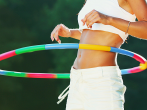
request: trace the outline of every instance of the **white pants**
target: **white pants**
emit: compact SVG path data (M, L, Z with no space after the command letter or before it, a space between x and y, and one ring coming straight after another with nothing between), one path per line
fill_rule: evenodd
M72 67L71 70L70 78L71 78L70 84L69 93L66 106L66 110L124 110L124 94L126 90L126 86L123 85L123 81L122 79L121 72L118 66L107 66L103 67L99 67L86 69L77 69L77 70Z

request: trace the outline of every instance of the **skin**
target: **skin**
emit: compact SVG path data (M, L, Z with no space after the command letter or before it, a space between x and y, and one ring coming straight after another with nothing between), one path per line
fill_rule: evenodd
M108 46L115 47L119 48L122 45L123 41L121 37L119 35L112 33L104 31L96 30L84 29L82 33L77 29L70 29L64 25L62 24L58 24L54 29L51 34L51 38L53 42L54 38L57 42L61 43L61 41L58 36L65 37L71 37L77 39L79 39L81 44L91 44ZM145 0L118 0L119 6L131 14L135 14L138 20L137 22L131 22L129 27L128 34L143 39L147 39L147 6L145 2ZM81 69L97 67L104 66L113 66L117 65L116 58L117 57L116 53L100 51L79 49L78 52L76 60L74 62L73 67L76 69ZM90 11L92 12L87 13L83 19L82 18L83 25L86 24L90 29L94 23L101 23L107 25L111 25L125 32L127 31L129 21L124 20L122 19L109 16L107 16L95 10Z

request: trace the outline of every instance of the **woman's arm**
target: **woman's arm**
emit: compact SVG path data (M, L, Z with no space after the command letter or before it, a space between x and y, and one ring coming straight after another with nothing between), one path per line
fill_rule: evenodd
M51 40L54 41L54 39L59 43L61 43L61 39L60 41L59 36L64 37L71 37L76 39L80 39L81 35L81 31L80 33L79 29L70 29L64 25L62 24L60 24L56 26L51 33Z
M76 39L80 40L81 37L81 33L79 29L70 29L71 35L70 37Z
M84 19L82 19L83 25L86 23L86 24L90 29L92 26L92 24L97 23L101 23L107 25L111 25L125 32L127 31L128 28L128 35L129 34L136 37L144 39L147 39L147 6L145 0L127 0L132 9L138 20L137 22L131 22L129 28L129 30L128 27L129 21L124 20L122 19L109 16L103 14L98 12L95 10L93 10L84 17Z
M128 34L129 34L136 37L143 39L147 39L147 6L145 0L127 0L131 7L138 20L137 22L131 22L128 30ZM129 22L125 20L117 18L110 17L109 20L109 25L111 25L125 32L127 31L128 25Z

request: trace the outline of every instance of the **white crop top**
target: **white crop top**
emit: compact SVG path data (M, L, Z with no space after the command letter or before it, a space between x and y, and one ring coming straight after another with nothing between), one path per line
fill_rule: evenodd
M117 0L87 0L85 4L81 10L80 11L78 17L79 28L82 32L83 29L91 29L89 28L88 28L86 24L83 27L83 24L81 20L82 19L86 16L85 15L94 9L106 15L108 15L114 17L120 18L128 21L135 22L135 20L136 16L131 14L123 9L123 8L120 7ZM124 42L126 38L127 38L128 34L124 34L126 33L110 25L105 25L101 23L94 23L92 26L91 30L101 30L111 32L119 35L123 40Z

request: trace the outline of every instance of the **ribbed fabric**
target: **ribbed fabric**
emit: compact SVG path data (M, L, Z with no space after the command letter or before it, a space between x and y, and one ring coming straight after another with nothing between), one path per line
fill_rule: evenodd
M135 20L136 16L131 14L123 9L123 8L120 7L117 0L87 0L86 4L83 7L80 11L78 17L79 29L81 30L85 29L89 29L86 25L86 23L83 27L83 22L82 24L81 19L83 19L87 13L88 13L94 9L104 14L114 17L123 19L128 21L135 22ZM101 23L94 23L92 26L92 30L101 30L111 32L119 35L123 40L124 41L125 41L128 35L129 34L124 34L126 33L114 27L109 25L105 25Z

